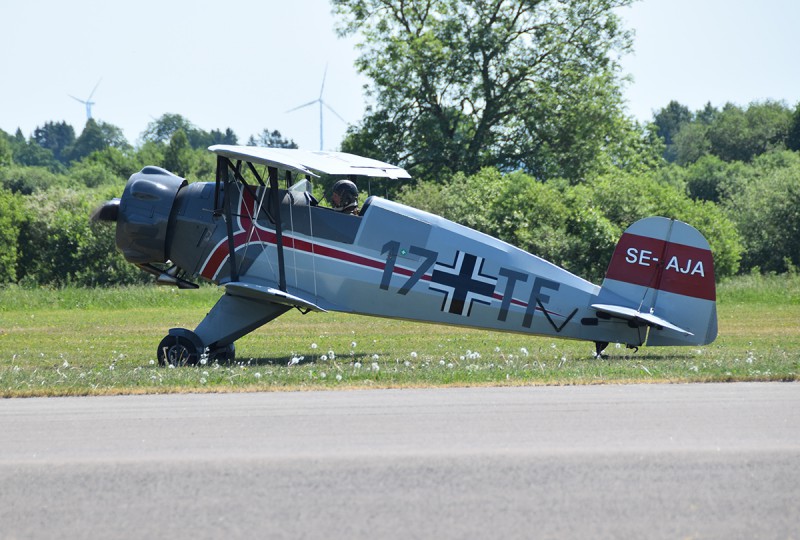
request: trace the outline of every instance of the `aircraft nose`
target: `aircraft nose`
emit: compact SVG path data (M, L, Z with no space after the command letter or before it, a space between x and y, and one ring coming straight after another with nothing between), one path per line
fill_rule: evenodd
M91 216L91 221L117 222L119 214L120 198L115 198L108 201L97 207L93 212Z

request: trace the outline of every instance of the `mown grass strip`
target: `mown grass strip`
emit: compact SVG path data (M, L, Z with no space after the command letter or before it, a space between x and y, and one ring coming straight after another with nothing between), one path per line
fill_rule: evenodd
M445 386L594 384L644 382L795 381L800 373L800 279L796 276L746 277L719 285L720 337L710 346L688 348L643 348L637 353L611 345L609 360L592 359L593 346L588 343L344 315L291 312L237 342L237 363L177 369L159 368L155 363L155 347L170 327L195 327L220 294L214 286L192 291L158 288L28 290L15 287L0 289L0 397L185 392L212 392Z

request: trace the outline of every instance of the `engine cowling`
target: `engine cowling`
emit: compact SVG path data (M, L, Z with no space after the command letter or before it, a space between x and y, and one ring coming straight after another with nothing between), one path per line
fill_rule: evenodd
M171 219L178 192L188 184L186 180L159 167L149 166L131 176L126 185L118 206L116 234L116 245L128 262L135 264L160 263L168 261L166 247Z

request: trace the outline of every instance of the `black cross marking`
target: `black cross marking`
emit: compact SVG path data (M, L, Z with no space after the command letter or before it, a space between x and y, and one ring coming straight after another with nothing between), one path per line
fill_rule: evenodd
M464 316L470 316L472 307L475 302L487 305L491 304L497 281L496 277L483 274L483 266L485 259L468 253L457 251L453 265L437 262L432 273L429 288L445 295L441 309L443 311Z

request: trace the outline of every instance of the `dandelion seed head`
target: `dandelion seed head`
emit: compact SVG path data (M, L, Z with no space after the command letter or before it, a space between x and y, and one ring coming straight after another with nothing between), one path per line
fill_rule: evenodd
M203 378L200 379L200 383L202 384L206 384L207 380L204 376Z
M311 345L311 349L316 350L318 347L317 343L312 343Z
M360 369L362 366L363 365L359 362L355 362L354 365L354 366L356 369Z
M68 361L65 360L62 365L62 367L67 368L69 367L69 365Z
M376 372L380 370L379 364L377 362L373 362L371 365L371 369Z
M444 366L445 365L445 361L444 360L440 360L439 363L440 366ZM463 357L462 358L463 360Z
M415 351L413 351L410 353L410 357L416 359L418 355L417 354Z
M407 360L403 362L405 367L409 367L411 366L411 362Z
M336 356L333 350L329 350L327 354L328 358L332 360L333 360L337 357Z
M328 360L328 356L327 355L323 355L319 358L321 359L319 360L324 362Z
M358 344L354 341L352 341L350 345L351 348L355 348L357 345Z
M342 380L342 376L341 374L337 374L335 378L336 378L337 381L341 381Z
M256 372L254 375L254 376L256 379L260 379L262 376L260 372Z
M327 376L326 372L321 372L320 374L320 378L325 379L327 378Z
M521 347L520 349L520 353L525 356L528 356L529 354L528 350L524 347Z
M453 363L448 363L447 366L449 369L453 369L454 365Z

